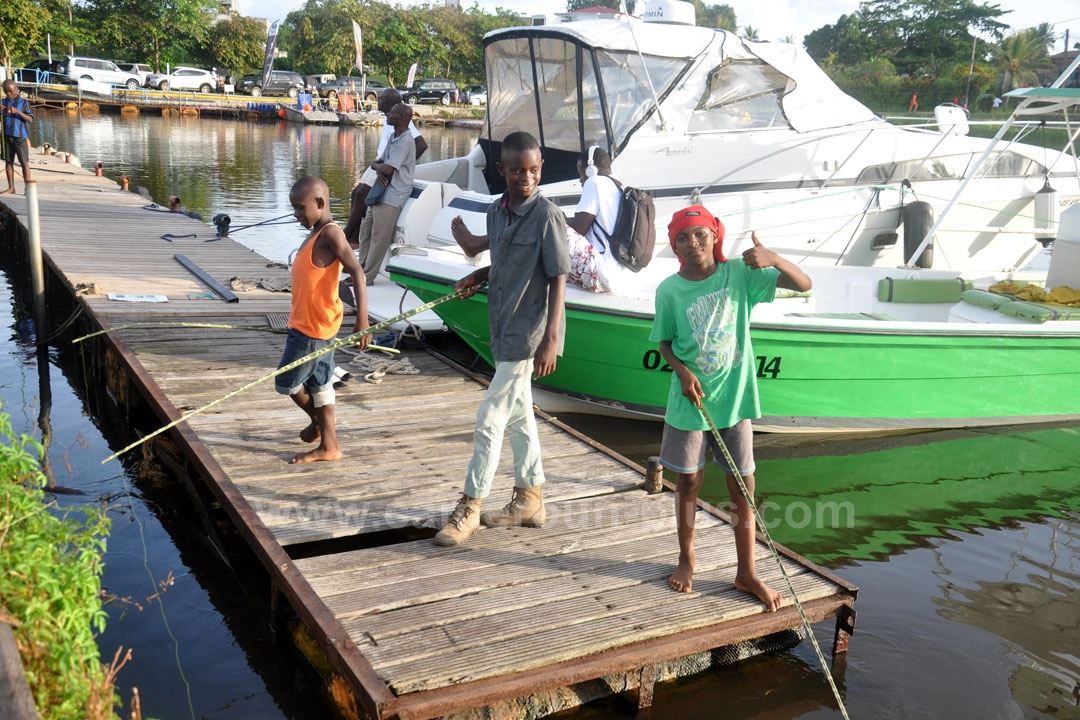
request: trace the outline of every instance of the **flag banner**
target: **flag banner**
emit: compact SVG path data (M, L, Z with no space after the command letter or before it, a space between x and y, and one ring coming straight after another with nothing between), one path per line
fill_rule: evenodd
M413 63L410 68L406 84L406 87L413 87L414 82L416 73L418 67L418 63Z
M355 20L352 23L355 52L355 65L362 75L363 73L362 56L362 32L360 27Z
M270 81L274 55L276 45L278 30L280 19L271 24L268 30L261 87L265 88L269 85Z

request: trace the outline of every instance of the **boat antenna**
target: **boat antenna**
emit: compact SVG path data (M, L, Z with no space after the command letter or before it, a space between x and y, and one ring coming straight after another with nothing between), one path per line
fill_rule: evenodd
M626 0L620 0L620 8L626 19L628 28L633 39L638 54L642 64L649 87L653 97L657 115L660 121L660 129L663 133L669 129L667 125L661 110L659 100L651 79L646 63L635 34L631 17L626 4Z

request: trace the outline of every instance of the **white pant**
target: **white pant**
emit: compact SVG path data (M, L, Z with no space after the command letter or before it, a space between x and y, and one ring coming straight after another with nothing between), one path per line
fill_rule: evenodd
M515 362L496 362L495 373L478 412L474 437L474 453L468 469L464 492L472 498L484 498L489 494L494 476L499 463L504 433L508 431L514 460L515 486L521 488L535 487L544 483L540 444L535 418L532 408L531 377L533 370L533 359Z

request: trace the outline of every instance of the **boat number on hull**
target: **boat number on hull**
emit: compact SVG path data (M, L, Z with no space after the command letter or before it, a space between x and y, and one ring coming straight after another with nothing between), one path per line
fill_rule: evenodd
M770 357L766 356L756 356L758 378L777 378L781 370L781 356ZM643 354L643 367L647 370L659 370L663 372L672 372L670 365L663 361L663 355L656 349L650 349Z

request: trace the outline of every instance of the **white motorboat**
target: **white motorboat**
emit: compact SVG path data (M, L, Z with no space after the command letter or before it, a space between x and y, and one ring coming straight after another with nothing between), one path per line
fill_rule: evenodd
M684 17L686 2L654 0L644 19L586 20L495 30L484 38L490 103L480 140L467 156L418 165L416 187L399 220L394 242L411 247L454 246L449 221L460 214L474 232L483 233L485 208L505 187L495 168L501 139L514 130L528 130L540 139L545 160L542 191L571 215L582 190L575 165L580 152L594 143L610 151L615 178L653 193L660 225L677 209L700 201L725 223L730 254L746 249L752 228L773 249L802 264L894 267L905 264L991 141L967 136L966 112L961 108L941 108L939 128L893 125L841 91L801 48L786 43L748 42L729 32L658 20ZM916 263L933 269L998 271L1023 268L1053 237L1059 210L1080 201L1073 157L1015 141L995 151ZM670 250L661 241L657 256L670 258Z

